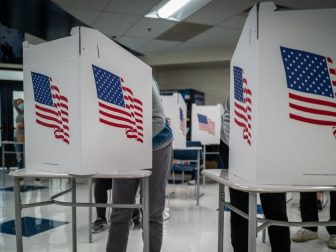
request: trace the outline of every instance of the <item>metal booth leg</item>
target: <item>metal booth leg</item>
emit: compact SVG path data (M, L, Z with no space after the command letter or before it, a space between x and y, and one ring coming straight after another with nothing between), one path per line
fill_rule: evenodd
M76 206L72 206L72 251L75 252L77 251L77 232L76 215ZM72 202L73 204L76 203L76 180L75 178L71 178L72 194Z
M219 202L218 217L218 252L223 252L224 248L224 242L223 244L224 236L224 208L225 192L224 188L225 188L223 184L219 184L219 197L218 204Z
M257 213L256 209L257 203L257 194L252 192L249 192L249 210L248 229L248 252L256 252L256 243L257 225L256 215Z
M200 190L200 150L197 150L197 175L196 192L196 205L199 206Z
M21 215L22 209L20 193L20 182L19 184L20 178L15 176L14 179L14 185L15 205L15 220L16 240L16 244L17 252L23 252L22 233L22 224Z
M92 208L90 205L89 210L89 233L88 240L89 238L89 243L92 243ZM90 176L89 181L89 202L91 205L92 201L92 190L93 186L92 179Z
M149 252L150 247L149 232L149 192L148 177L146 177L141 179L143 193L142 198L143 219L143 233L144 247L143 251L145 252Z

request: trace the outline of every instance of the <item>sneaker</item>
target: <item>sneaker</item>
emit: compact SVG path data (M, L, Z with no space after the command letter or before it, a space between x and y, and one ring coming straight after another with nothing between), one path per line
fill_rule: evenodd
M108 224L106 220L98 217L95 221L92 226L92 233L98 233L103 231L108 228Z
M142 227L141 217L140 210L138 209L134 209L133 216L132 215L132 220L133 228L136 229L141 229Z
M194 180L190 180L189 182L188 180L188 185L195 185L196 181Z
M306 241L318 239L318 237L317 232L314 232L310 230L304 228L300 228L292 237L292 241L297 242L306 242Z
M332 249L336 249L336 235L330 235L330 237L328 243L328 247Z

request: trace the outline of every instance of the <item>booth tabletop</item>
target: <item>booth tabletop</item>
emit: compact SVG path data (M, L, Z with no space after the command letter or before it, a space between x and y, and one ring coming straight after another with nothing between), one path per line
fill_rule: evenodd
M191 147L180 148L182 147L178 148L174 148L174 150L202 150L203 148L199 146L189 146Z
M127 171L117 172L102 174L101 173L97 174L86 175L70 174L64 174L60 173L43 171L31 169L20 169L22 170L17 170L10 172L10 175L14 177L23 177L21 178L28 177L50 178L103 178L120 179L143 178L148 177L152 174L151 170L141 170Z
M334 186L318 186L314 185L308 186L304 185L273 185L257 184L253 184L243 179L233 175L229 175L227 170L219 169L209 169L202 171L203 175L219 183L234 189L247 192L268 193L296 192L309 192L336 191L336 181Z

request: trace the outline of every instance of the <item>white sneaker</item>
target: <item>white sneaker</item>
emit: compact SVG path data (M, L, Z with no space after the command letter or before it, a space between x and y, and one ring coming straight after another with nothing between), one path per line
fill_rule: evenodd
M292 237L292 241L297 242L306 242L306 241L318 239L318 237L317 232L314 232L310 230L304 228L300 228Z
M328 243L328 247L332 249L336 249L336 235L330 235L330 237Z
M189 182L188 180L188 185L195 185L196 183L196 181L194 180L190 180Z

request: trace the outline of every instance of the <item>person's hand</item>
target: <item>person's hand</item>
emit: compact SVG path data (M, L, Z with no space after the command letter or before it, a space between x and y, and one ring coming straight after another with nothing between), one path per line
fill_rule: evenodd
M17 129L24 129L24 124L22 123L17 123L16 126Z

